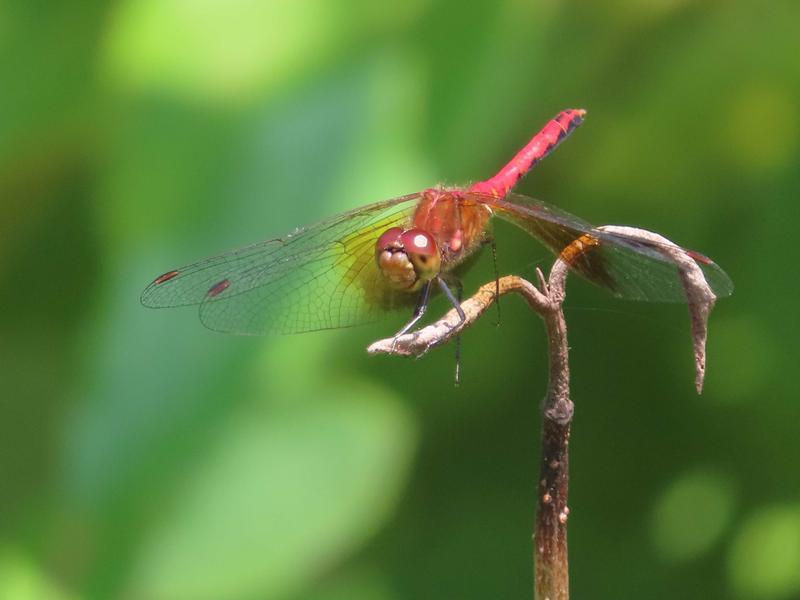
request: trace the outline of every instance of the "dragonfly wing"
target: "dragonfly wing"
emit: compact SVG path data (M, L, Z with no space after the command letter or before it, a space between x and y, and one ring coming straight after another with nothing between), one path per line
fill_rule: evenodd
M390 289L374 261L374 243L385 229L407 223L419 197L415 194L366 206L337 216L279 239L265 241L228 252L164 274L148 286L142 294L142 304L151 307L198 305L201 321L210 329L241 334L294 333L350 326L377 320L388 311L414 305L415 295Z
M488 204L497 216L520 227L537 239L557 256L569 252L569 262L573 270L591 282L604 288L617 297L632 300L663 302L686 302L686 297L677 264L671 259L663 244L619 233L606 232L567 212L526 196L510 194L502 200L486 196L477 199ZM710 259L690 251L686 251L703 270L706 280L718 298L732 294L733 285L726 273ZM570 246L577 240L582 240L581 251L574 251L576 246Z
M576 264L573 268L590 281L608 289L614 296L629 300L657 302L687 302L687 297L678 263L671 256L672 249L660 243L620 233L602 231L597 229L588 235L600 243L588 246L576 259ZM706 282L717 298L726 297L733 293L733 284L727 274L714 262L699 254L678 248L693 259L702 271Z

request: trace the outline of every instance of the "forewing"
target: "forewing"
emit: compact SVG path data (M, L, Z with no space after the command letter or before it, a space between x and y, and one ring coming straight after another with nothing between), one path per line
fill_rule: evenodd
M497 216L518 226L536 238L557 256L564 253L574 271L618 297L631 300L663 302L685 302L686 298L677 266L661 244L617 233L605 232L592 226L587 222L567 212L526 196L511 194L501 200L487 196L476 196L477 200L488 204ZM732 282L725 272L711 260L695 252L685 251L701 267L708 283L717 297L729 296L733 289ZM576 251L575 240L580 240L580 251Z
M350 326L376 320L391 310L414 304L414 295L389 289L374 261L374 244L383 231L391 227L406 225L420 195L413 194L370 205L342 214L279 239L265 241L228 252L164 274L148 286L142 294L142 304L151 307L168 307L199 304L200 320L210 329L241 334L294 333Z

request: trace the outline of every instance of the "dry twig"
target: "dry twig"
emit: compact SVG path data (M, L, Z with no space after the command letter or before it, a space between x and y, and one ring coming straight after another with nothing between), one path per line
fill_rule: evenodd
M393 354L403 356L421 356L432 348L448 342L474 323L500 295L519 293L543 320L548 338L549 373L548 389L542 407L543 412L540 469L534 542L535 599L540 600L569 600L567 536L566 524L569 513L567 502L569 481L568 464L568 446L574 406L569 393L569 370L566 326L562 308L569 264L557 257L547 280L537 268L538 286L517 276L506 276L483 285L474 295L460 304L466 318L462 323L456 310L452 309L439 320L414 332L373 342L367 349L370 354ZM705 347L707 335L707 320L716 298L695 260L679 247L660 235L644 230L628 227L606 226L599 229L650 244L676 265L686 296L691 319L696 373L695 383L698 394L702 389L705 367Z

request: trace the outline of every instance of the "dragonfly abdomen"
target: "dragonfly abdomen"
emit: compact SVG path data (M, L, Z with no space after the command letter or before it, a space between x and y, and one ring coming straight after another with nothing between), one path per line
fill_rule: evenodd
M507 195L520 179L535 165L555 149L557 145L582 123L586 111L581 109L568 109L561 112L547 123L543 129L533 137L529 143L519 151L511 161L493 177L485 181L474 184L469 190L502 198Z

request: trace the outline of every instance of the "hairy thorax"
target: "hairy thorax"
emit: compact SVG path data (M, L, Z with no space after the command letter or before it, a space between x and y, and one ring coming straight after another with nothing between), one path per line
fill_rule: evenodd
M427 232L434 238L441 254L443 271L451 269L461 262L479 247L485 236L485 228L492 214L489 206L476 200L462 190L442 188L429 188L423 192L419 203L412 218L412 226Z

